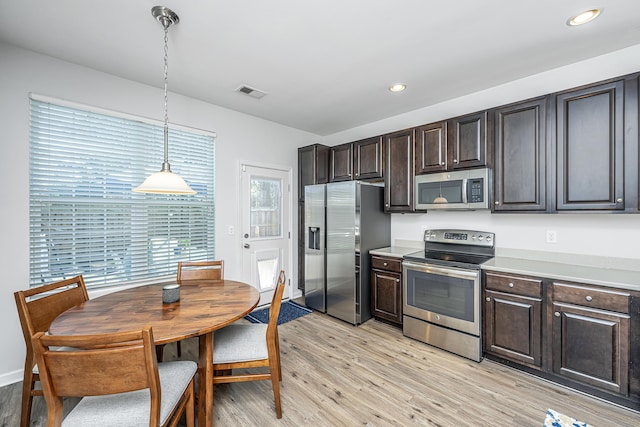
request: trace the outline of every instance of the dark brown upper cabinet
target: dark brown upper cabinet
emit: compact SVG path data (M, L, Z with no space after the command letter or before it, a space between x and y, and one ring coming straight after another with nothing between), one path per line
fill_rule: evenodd
M444 121L418 127L415 131L415 174L418 175L434 172L447 171L447 122Z
M536 99L498 108L493 111L495 143L494 182L494 211L543 211L547 210L546 191L547 184L546 173L546 116L548 96Z
M488 114L486 110L481 112L475 113L451 119L448 122L447 153L448 158L447 163L447 170L485 166L490 158L490 154L491 144L487 144Z
M385 162L384 161L385 205L385 212L413 212L414 164L414 128L401 131L389 134L384 136Z
M557 192L557 210L624 210L624 202L624 80L620 80L556 94L556 110Z
M360 180L369 179L379 179L383 177L383 138L379 136L359 141L353 143L354 157L354 164L355 174L354 179Z
M318 144L314 144L309 146L298 148L298 201L304 201L304 187L308 185L328 183L329 147Z
M352 180L354 176L353 173L353 143L347 143L331 147L330 152L330 182L345 181Z

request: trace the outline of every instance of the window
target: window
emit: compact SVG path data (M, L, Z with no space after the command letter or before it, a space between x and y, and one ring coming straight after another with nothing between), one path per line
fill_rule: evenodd
M194 196L140 194L132 192L147 176L159 170L164 157L162 125L133 118L88 111L32 97L31 103L30 158L30 285L35 286L82 274L88 286L96 287L124 283L141 283L174 274L179 260L197 260L214 259L214 135L183 128L169 130L169 160L173 171L181 175L198 193Z

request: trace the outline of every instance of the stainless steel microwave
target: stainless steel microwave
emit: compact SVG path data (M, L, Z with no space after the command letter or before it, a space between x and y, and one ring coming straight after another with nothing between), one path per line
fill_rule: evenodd
M473 210L489 208L489 169L482 168L422 175L416 176L414 189L415 193L415 210L430 210L434 209L453 210Z

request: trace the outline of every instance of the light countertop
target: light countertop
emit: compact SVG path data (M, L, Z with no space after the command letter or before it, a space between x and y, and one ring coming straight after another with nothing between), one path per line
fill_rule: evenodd
M481 265L483 270L527 275L545 278L597 285L636 291L640 291L640 271L617 268L608 268L604 266L589 266L564 262L555 262L547 260L529 259L517 257L497 256Z
M401 258L405 255L412 253L417 252L421 250L420 248L399 246L392 246L371 250L368 252L372 255L377 255L391 257Z

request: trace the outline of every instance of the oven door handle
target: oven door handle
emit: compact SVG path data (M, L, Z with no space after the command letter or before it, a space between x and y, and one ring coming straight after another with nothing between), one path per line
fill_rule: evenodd
M463 270L431 265L432 264L421 264L404 261L403 265L409 268L423 272L434 273L452 277L467 278L478 278L478 271L474 270Z

